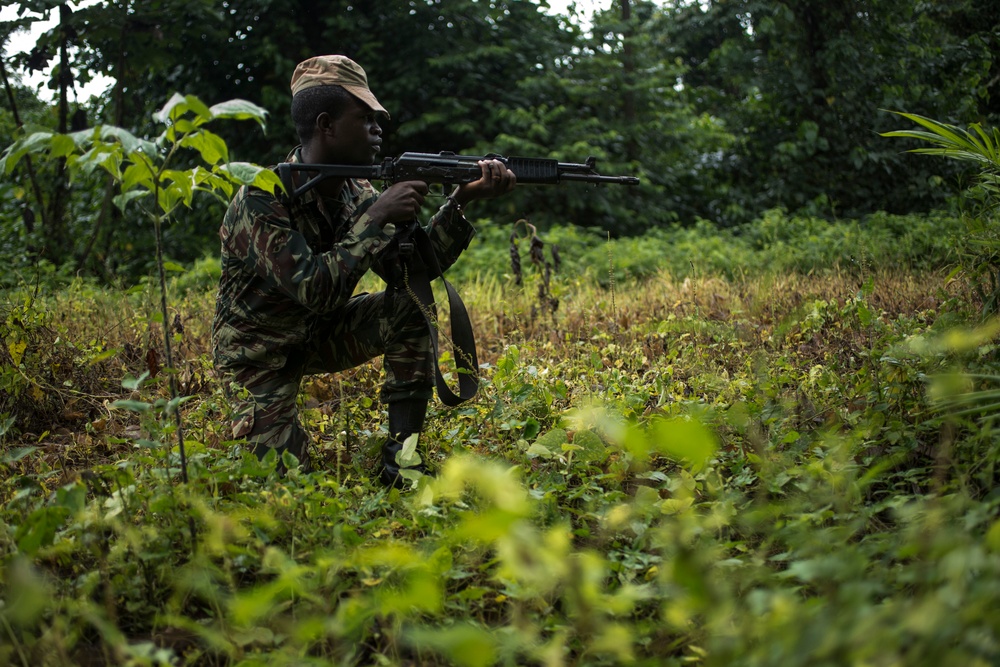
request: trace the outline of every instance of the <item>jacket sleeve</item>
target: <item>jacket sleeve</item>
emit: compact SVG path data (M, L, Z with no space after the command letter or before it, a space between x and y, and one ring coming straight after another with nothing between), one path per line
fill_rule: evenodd
M265 192L245 189L234 201L228 210L223 225L222 242L226 251L272 287L280 290L309 310L319 313L328 313L342 306L351 296L358 282L371 266L375 254L389 242L392 228L382 229L371 221L367 213L362 213L342 240L330 252L316 253L310 248L302 234L291 227L288 211L284 204Z
M430 239L442 271L442 273L455 263L460 255L469 245L476 233L473 227L453 203L449 201L443 205L431 219L425 228Z

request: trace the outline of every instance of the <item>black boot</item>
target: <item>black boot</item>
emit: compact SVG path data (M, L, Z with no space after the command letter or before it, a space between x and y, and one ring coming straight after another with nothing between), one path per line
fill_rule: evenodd
M311 471L311 461L306 447L307 437L303 431L297 429L295 438L286 446L269 447L263 443L258 443L255 448L255 453L259 459L263 459L274 448L277 457L276 470L280 476L284 476L288 472L283 460L283 453L287 451L294 455L299 462L300 469L303 473L307 473Z
M419 434L422 429L428 400L420 398L409 398L390 403L388 409L389 437L382 447L382 460L379 474L380 480L384 485L399 488L403 488L405 479L400 473L400 469L412 469L427 475L428 470L422 459L413 465L401 466L396 457L403 449L405 441L413 434Z
M396 458L398 453L402 451L409 434L398 434L388 438L382 447L382 460L379 475L380 481L387 487L404 488L406 478L401 474L401 470L412 470L425 474L429 471L420 456L419 462L409 466L400 465Z

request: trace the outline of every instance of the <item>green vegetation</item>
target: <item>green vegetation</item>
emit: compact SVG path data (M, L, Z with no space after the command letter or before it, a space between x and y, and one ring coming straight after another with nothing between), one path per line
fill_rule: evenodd
M998 658L995 602L1000 582L996 449L992 413L953 407L955 397L994 384L975 375L994 373L993 328L956 330L953 325L977 320L975 295L948 276L948 245L935 239L956 220L887 219L823 228L825 233L858 240L856 262L818 253L819 240L780 231L809 229L811 222L774 213L739 238L677 231L678 237L649 241L651 254L683 244L683 258L630 279L633 248L563 229L542 235L547 250L559 238L563 263L549 284L559 303L554 313L538 302L540 271L525 258L523 287L501 272L510 236L487 231L477 242L460 283L475 320L486 376L482 398L465 408L432 412L425 437L440 474L402 495L370 483L384 415L373 399L380 379L377 366L312 380L302 398L320 465L315 473L279 476L228 439L225 401L208 368L208 331L213 300L210 259L173 279L171 314L177 380L188 401L171 403L163 362L156 290L140 287L127 294L81 282L54 293L8 292L4 375L6 444L3 448L3 656L10 664L609 664L802 665L855 663L990 664ZM181 484L173 409L184 419L190 482ZM784 255L809 264L771 267L779 241ZM717 256L741 257L741 270L729 272ZM499 262L474 279L472 269L488 256ZM592 278L613 269L618 277L602 288Z
M993 0L829 2L746 0L619 2L593 16L591 31L525 3L436 0L423 3L223 3L169 0L157 3L107 2L67 11L30 53L3 64L1 195L14 204L0 213L0 665L775 665L990 665L1000 663L1000 484L997 219L1000 142L996 68L998 5ZM228 404L209 362L219 208L236 182L266 183L270 172L238 160L276 161L289 143L286 78L298 57L275 46L290 43L317 54L332 44L363 62L392 115L385 151L445 149L599 159L607 172L640 174L641 188L527 188L479 212L479 236L449 276L466 298L479 341L483 386L478 400L455 410L433 407L423 439L437 473L401 493L371 482L385 425L379 363L308 380L300 398L317 466L307 475L291 459L259 461L231 436ZM15 77L59 53L64 59L52 82L57 102L44 104ZM107 99L70 102L70 85L99 71L117 79ZM209 106L193 95L163 95L179 85L205 98L246 98ZM965 198L955 199L957 176L971 182ZM976 120L967 129L927 117ZM891 131L901 117L922 129ZM918 107L925 116L878 111ZM54 13L49 2L18 5Z
M0 23L0 44L8 47L11 32L47 17L57 21L28 51L5 59L0 111L0 147L42 128L66 134L92 126L111 125L149 139L161 131L153 116L175 91L195 95L209 105L232 99L248 100L268 111L267 128L234 124L217 128L233 160L275 165L297 142L289 116L289 77L298 60L333 50L358 60L391 116L384 125L383 156L421 150L539 156L578 162L593 154L604 172L640 176L640 187L594 189L526 187L475 210L506 225L525 216L540 229L571 224L626 238L675 224L688 228L703 220L720 229L747 224L777 209L802 218L861 220L884 211L897 216L947 209L971 172L959 163L906 154L907 143L879 136L896 128L899 118L884 110L906 111L956 124L1000 125L999 6L994 0L959 0L931 3L914 0L662 0L605 0L594 14L557 16L540 2L467 0L359 3L352 0L222 3L211 0L108 0L64 12L56 2L20 2L17 20ZM4 200L18 204L0 209L0 263L33 276L38 265L64 278L83 274L132 284L154 270L152 231L112 205L108 179L99 173L73 177L57 162L22 164L0 184ZM184 265L215 251L222 205L206 198L163 230L166 257ZM78 87L100 73L114 83L105 95L88 99ZM41 67L49 77L46 104L24 82Z

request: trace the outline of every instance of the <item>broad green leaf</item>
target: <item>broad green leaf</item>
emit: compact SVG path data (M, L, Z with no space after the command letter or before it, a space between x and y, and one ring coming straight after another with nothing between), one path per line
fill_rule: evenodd
M253 186L270 193L277 193L279 190L284 192L284 186L280 178L276 173L269 169L263 169L256 176L251 186Z
M77 149L81 150L100 139L100 127L95 127L71 133L67 135L74 143Z
M86 504L87 488L82 482L78 482L67 484L58 489L57 488L55 501L57 505L66 509L73 515L82 511Z
M874 319L873 314L864 302L857 302L857 312L861 325L866 327L871 325Z
M138 159L130 164L125 169L122 176L121 188L123 192L129 192L137 187L141 187L147 190L153 190L156 175L152 170L150 165L145 159Z
M456 625L439 629L417 628L407 631L405 635L407 642L418 649L433 651L446 657L450 663L466 667L487 667L495 663L497 641L491 633L484 629L466 622L460 622Z
M218 172L225 175L232 181L241 185L251 185L269 192L275 192L275 187L281 187L280 177L268 168L245 162L232 162L218 167Z
M396 454L395 458L398 465L404 468L410 468L419 466L421 462L421 458L417 450L419 434L415 433L405 439L402 449Z
M174 209L184 198L185 191L184 187L175 182L171 182L162 186L157 192L157 203L160 209L165 215L169 215Z
M651 448L650 439L647 433L637 424L629 422L625 426L619 444L623 449L631 454L635 462L641 466L647 462L650 456Z
M212 106L210 110L213 118L225 118L239 120L256 120L263 128L268 110L249 101L241 99L232 99Z
M535 441L527 450L526 455L530 458L539 458L550 459L554 457L555 455L549 448Z
M987 532L985 537L985 541L989 549L996 553L1000 553L1000 520L996 520L992 525Z
M237 626L248 626L256 621L269 615L275 611L278 603L287 596L289 591L287 586L283 581L279 580L237 593L229 600L229 616Z
M676 498L671 498L665 499L660 502L660 509L663 514L671 515L680 513L692 506L694 501L694 497L689 495Z
M0 438L2 438L10 429L14 424L15 418L12 416L5 419L0 420Z
M39 549L52 543L56 532L62 525L69 513L66 508L55 506L45 506L35 510L17 529L14 536L19 550L23 553L29 555L34 555Z
M175 120L170 129L174 132L171 136L184 135L196 131L198 127L192 120L185 118L181 118Z
M541 428L540 423L533 417L529 417L526 421L523 432L523 438L529 440L537 436Z
M71 136L60 134L53 136L51 141L50 156L54 158L66 157L74 153L77 147Z
M39 448L32 446L28 446L26 447L18 447L6 452L0 460L0 463L13 463L35 452ZM0 435L3 435L4 431L0 430ZM13 420L11 417L11 424Z
M123 149L120 144L100 142L78 157L75 164L81 171L88 174L98 167L102 168L117 180L122 180L121 167L123 159Z
M535 443L540 445L551 451L559 448L560 446L568 441L568 437L567 433L564 429L556 428L541 435L536 439Z
M694 471L701 471L718 449L717 438L708 428L696 420L680 418L655 420L651 430L652 446L654 450L680 460Z
M192 171L191 176L194 186L194 190L206 192L220 198L227 203L231 197L234 187L233 183L225 177L207 170L200 166L196 166Z
M30 153L36 153L48 149L55 134L50 131L37 131L16 141L6 150L4 155L0 160L0 173L9 175L21 158Z
M118 409L123 409L141 413L149 412L152 407L149 403L140 401L130 400L118 400L111 403L111 407Z
M30 559L23 554L15 553L3 572L5 585L4 600L5 598L4 617L5 621L17 628L32 628L45 611L52 605L55 598L45 577L35 568Z
M180 199L186 206L190 207L193 197L194 185L191 171L186 171L168 170L161 174L162 181L166 183L165 188L172 188L180 194Z
M604 623L591 642L590 650L596 653L614 656L619 664L631 664L635 659L633 646L634 642L633 633L629 626L623 623Z
M207 130L202 129L195 133L187 136L180 142L181 146L194 149L199 151L203 160L211 165L228 161L228 149L224 140L219 136Z
M184 97L188 109L196 115L195 125L199 125L210 120L214 117L213 111L203 102L197 96L189 94Z
M600 462L606 460L609 454L608 448L598 434L591 430L583 430L574 432L572 442L576 445L581 448L575 456L580 460L591 462Z
M181 115L187 110L188 104L185 97L178 93L174 93L164 106L157 112L153 113L153 119L158 122L165 123L172 119L175 115Z
M130 155L136 152L142 152L148 154L155 154L155 148L151 151L152 144L137 137L130 132L122 128L108 125L100 127L100 139L104 141L116 141L120 143L126 155Z
M128 203L134 200L150 195L151 193L146 190L133 190L123 194L117 195L112 199L113 203L120 211L124 212Z
M22 340L20 341L7 342L8 352L15 367L20 365L22 359L27 346L27 342Z
M433 613L440 611L443 598L440 578L421 569L410 573L400 585L391 586L383 585L376 589L375 597L376 605L380 613L393 616L397 615L412 614L418 610Z
M452 530L454 538L461 541L470 540L486 543L492 543L507 534L515 523L522 518L518 515L498 509L492 509L481 513L467 512L462 515L462 522Z

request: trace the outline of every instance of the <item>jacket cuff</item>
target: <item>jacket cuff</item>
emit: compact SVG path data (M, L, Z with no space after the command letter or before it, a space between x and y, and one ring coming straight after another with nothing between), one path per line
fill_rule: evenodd
M387 245L395 233L395 225L387 224L384 228L372 222L371 218L366 213L361 216L341 241L341 245L346 248L358 246L366 250L361 256L375 254Z

